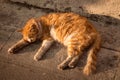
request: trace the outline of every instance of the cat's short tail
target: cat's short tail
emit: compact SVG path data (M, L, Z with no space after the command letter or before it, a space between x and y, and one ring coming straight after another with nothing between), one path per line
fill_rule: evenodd
M100 49L101 42L101 38L99 34L96 39L95 40L95 41L91 47L88 54L87 62L84 68L83 72L85 75L89 75L94 71L96 70L97 57L97 53Z

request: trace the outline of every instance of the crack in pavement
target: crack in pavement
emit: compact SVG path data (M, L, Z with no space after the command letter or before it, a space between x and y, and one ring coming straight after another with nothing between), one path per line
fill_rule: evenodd
M41 7L36 6L25 3L27 2L22 3L18 2L14 2L10 0L8 0L8 4L9 3L13 5L16 4L20 6L25 7L29 9L33 8L40 9L43 11L48 13L49 12L63 12L63 11L56 9L47 8Z
M11 37L15 32L17 30L14 31L9 35L7 39L3 44L0 49L0 52L2 50L5 45Z
M100 47L102 48L113 51L118 52L120 52L120 51L115 49L103 46Z

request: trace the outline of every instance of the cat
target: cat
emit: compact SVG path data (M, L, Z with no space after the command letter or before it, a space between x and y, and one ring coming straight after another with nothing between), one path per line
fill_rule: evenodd
M43 41L41 46L37 52L34 56L34 60L36 61L40 60L45 53L50 47L53 43L55 41L57 41L67 47L67 57L62 63L58 65L58 69L64 70L63 69L67 68L65 67L74 68L78 62L80 57L83 53L83 51L87 48L89 48L89 50L86 64L83 70L83 72L85 75L89 75L95 71L96 70L97 58L97 54L100 49L101 43L101 39L100 35L96 29L93 26L86 18L74 13L70 12L68 13L52 13L45 15L44 15L39 18L33 18L27 21L26 25L21 29L17 31L20 32L21 32L23 36L23 38L11 47L8 50L9 53L14 53L18 50L27 45L38 40L42 40Z

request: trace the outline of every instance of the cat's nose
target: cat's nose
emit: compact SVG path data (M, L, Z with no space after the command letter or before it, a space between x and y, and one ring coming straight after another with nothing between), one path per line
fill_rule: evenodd
M33 38L28 38L28 42L34 42L36 40Z
M30 39L28 39L28 42L32 42L32 40Z

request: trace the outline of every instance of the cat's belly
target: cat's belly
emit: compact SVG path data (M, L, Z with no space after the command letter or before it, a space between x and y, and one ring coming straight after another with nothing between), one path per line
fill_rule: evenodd
M72 33L68 35L66 35L65 38L64 36L62 40L64 41L60 41L60 40L57 35L54 28L54 25L51 29L50 33L52 38L57 41L65 45L65 46L69 45L71 40L75 35L77 33Z
M64 39L63 44L66 46L72 43L71 42L71 41L73 37L74 37L76 33L72 33L70 34L65 36Z

